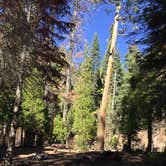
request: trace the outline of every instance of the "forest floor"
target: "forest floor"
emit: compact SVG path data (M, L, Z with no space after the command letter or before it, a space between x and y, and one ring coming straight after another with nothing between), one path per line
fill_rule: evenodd
M95 151L80 153L75 151L64 149L53 149L49 147L43 149L37 148L39 149L32 148L16 149L13 161L13 165L16 166L55 166L108 166L165 166L166 164L166 153L151 153L147 154L143 153L135 152L130 153L126 152L112 152L108 151L102 152L95 152ZM3 161L4 150L0 149L0 166L4 166Z

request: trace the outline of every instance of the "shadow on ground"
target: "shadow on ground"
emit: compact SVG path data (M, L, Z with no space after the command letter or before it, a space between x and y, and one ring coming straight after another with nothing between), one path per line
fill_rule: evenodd
M59 149L55 151L50 148L44 149L40 148L36 149L32 148L25 148L23 149L17 149L14 156L13 163L14 166L55 166L107 166L165 166L166 164L166 153L148 153L150 154L131 152L133 153L123 152L113 152L109 151L101 152L90 152L80 153L72 152L64 149ZM3 158L4 151L2 148L0 151L0 165L4 166L3 165L3 161L2 156Z

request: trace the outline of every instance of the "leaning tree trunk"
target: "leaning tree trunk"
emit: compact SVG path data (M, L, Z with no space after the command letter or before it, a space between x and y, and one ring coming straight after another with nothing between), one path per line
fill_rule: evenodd
M118 29L118 25L120 10L121 6L120 2L119 2L116 8L116 11L114 21L112 32L111 44L110 48L109 53L110 54L108 63L106 76L105 80L104 89L103 93L102 100L100 108L99 117L98 129L97 138L97 149L100 150L104 150L104 140L105 128L105 124L106 110L108 98L109 89L110 85L110 81L112 73L112 68L114 56L114 52L116 44L117 34Z
M116 78L117 80L116 76L117 78L117 73L115 69L114 81L113 82L113 87L112 100L112 112L114 112L115 103L115 99L116 89Z

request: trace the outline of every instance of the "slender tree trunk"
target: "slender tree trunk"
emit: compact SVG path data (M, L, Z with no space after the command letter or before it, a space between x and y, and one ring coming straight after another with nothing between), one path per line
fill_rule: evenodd
M100 108L99 117L98 129L97 138L97 149L100 150L104 150L104 142L105 126L105 122L106 112L108 96L110 84L110 81L112 73L112 69L114 54L114 52L116 44L117 35L118 27L119 15L121 6L119 1L119 3L116 8L116 10L114 22L112 32L111 46L109 51L109 55L110 54L108 63L106 76L105 80L104 89L103 93L102 100Z
M73 60L74 48L74 39L76 28L76 22L77 12L78 4L78 0L75 0L75 2L74 6L75 6L73 17L73 22L75 25L72 30L70 38L70 51L69 56L67 61L69 65L68 69L67 70L66 88L66 93L67 97L65 103L64 102L63 118L64 126L67 126L66 122L67 120L67 112L69 111L70 107L69 98L70 100L70 94L72 87L72 82L71 84L72 77L72 73L71 75L72 71ZM68 133L66 137L66 147L68 147L69 139L68 134L69 136L70 131L68 131Z
M129 132L127 135L127 142L128 140L127 145L127 149L130 153L131 149L131 146L132 136Z
M21 130L21 147L23 147L24 143L24 125L22 121Z
M2 147L5 148L6 146L6 125L4 125L3 128L3 142Z
M152 114L150 110L148 113L148 141L147 152L151 152L152 150L152 141L153 143L152 138Z
M51 120L49 116L49 83L47 77L47 73L46 73L44 85L44 96L45 110L45 116L46 120L45 127L45 131L48 138L49 138L52 131L50 131L50 120ZM44 141L47 141L47 137L46 140ZM50 141L49 139L48 141Z

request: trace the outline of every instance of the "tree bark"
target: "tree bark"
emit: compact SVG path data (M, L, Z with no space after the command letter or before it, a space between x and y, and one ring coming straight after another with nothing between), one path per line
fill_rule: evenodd
M131 146L132 136L129 132L127 135L127 142L128 140L127 145L127 149L130 153L131 149Z
M52 131L50 124L52 124L49 122L53 119L51 119L49 113L50 115L49 110L49 85L48 78L47 74L49 73L46 73L44 83L44 100L45 108L45 112L44 112L46 120L45 125L45 131L48 138L50 138L50 140L47 140L47 138L44 140L49 142L51 141Z
M70 94L72 87L72 82L71 84L72 76L71 74L72 70L73 61L74 47L74 39L76 28L76 24L77 12L78 4L78 0L75 0L74 7L75 7L73 17L73 23L75 24L72 30L70 37L70 49L69 56L67 60L69 66L67 70L66 88L66 93L67 97L64 104L63 115L63 120L64 126L68 125L66 124L67 118L67 112L69 111L70 107L70 101L69 103L70 98ZM67 133L66 140L66 147L68 147L69 140L68 140L69 138ZM70 133L70 131L67 132Z
M115 69L114 81L113 84L113 89L112 102L112 113L114 111L115 101L116 87L116 80L117 74Z
M153 143L152 138L152 132L153 134L152 129L152 114L150 110L148 113L148 141L147 152L151 152L152 150L152 141Z
M109 52L109 54L110 54L108 63L106 76L105 80L104 89L103 93L102 100L100 108L99 117L98 129L97 138L97 149L100 150L104 150L104 142L105 126L105 122L106 112L108 97L109 89L110 85L110 81L112 73L112 68L114 56L114 52L116 44L117 34L118 29L118 25L120 10L121 6L120 1L116 8L116 11L114 21L113 28L112 32L111 45Z

